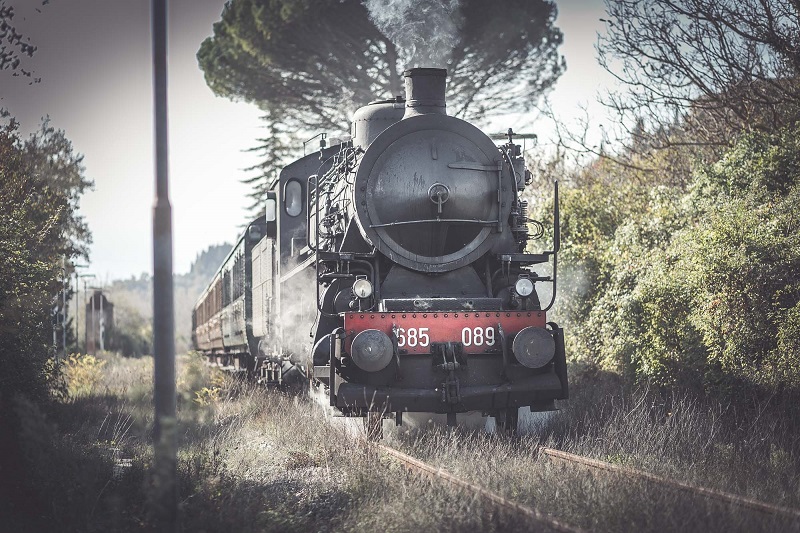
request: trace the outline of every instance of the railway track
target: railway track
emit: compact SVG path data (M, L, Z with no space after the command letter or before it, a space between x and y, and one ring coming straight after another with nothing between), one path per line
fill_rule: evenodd
M766 516L783 518L800 525L800 510L768 503L730 493L724 492L674 480L639 470L569 453L546 447L539 447L539 454L554 460L581 466L596 471L631 479L635 479L658 485L667 489L703 498L727 505L736 506ZM442 482L474 494L497 509L517 515L537 526L560 532L581 532L585 530L559 520L528 506L515 502L481 486L458 477L442 468L434 466L381 443L370 442L376 449L400 463L410 471Z
M519 504L485 488L457 477L443 469L431 465L386 445L374 442L369 444L400 463L409 470L420 475L432 478L475 494L483 500L498 509L515 514L538 526L564 533L579 533L585 531L560 521L533 508Z
M546 447L539 447L539 453L555 460L582 466L597 471L603 472L622 477L640 480L659 485L667 489L701 497L728 505L736 506L769 516L775 516L796 521L800 524L800 510L771 504L730 493L673 480L637 469L622 466Z
M579 466L595 471L624 478L634 479L661 486L668 490L699 497L726 505L736 506L762 515L787 519L800 526L800 509L776 505L726 492L678 481L637 469L619 465L546 447L538 447L539 457L545 456L549 459ZM472 493L496 508L523 517L531 523L559 532L581 532L585 530L561 521L534 508L515 502L481 486L458 477L442 468L431 465L377 441L372 438L362 439L365 443L395 460L414 473L431 478ZM238 369L231 367L221 367L230 373L238 373Z

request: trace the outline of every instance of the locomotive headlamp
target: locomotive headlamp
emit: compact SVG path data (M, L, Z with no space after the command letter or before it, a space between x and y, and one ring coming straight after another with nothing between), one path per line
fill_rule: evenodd
M355 365L364 370L370 372L380 371L389 365L394 355L394 349L392 341L387 334L379 330L373 329L367 329L357 334L353 340L350 355Z
M525 277L520 277L517 281L515 285L515 290L519 296L526 297L532 294L534 288L534 284L529 278Z
M553 358L555 354L555 341L551 332L544 328L530 326L521 330L515 337L512 344L512 351L517 360L524 366L528 368L535 369L541 368L550 362Z
M359 278L354 282L352 289L355 296L362 299L367 298L371 296L373 292L373 286L367 279L363 278Z

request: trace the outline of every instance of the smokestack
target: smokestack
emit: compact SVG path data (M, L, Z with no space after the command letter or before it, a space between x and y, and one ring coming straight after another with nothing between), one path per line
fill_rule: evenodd
M404 71L405 83L406 111L403 118L424 114L446 114L445 86L447 73L447 69L427 68L415 68Z

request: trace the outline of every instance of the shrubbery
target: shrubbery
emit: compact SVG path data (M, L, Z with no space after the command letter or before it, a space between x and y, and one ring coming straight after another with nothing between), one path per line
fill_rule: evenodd
M13 120L0 126L0 248L3 266L0 270L0 369L0 400L6 405L15 394L23 393L33 399L43 399L47 394L45 369L52 350L51 306L62 287L62 259L75 257L85 251L83 246L88 240L88 230L76 212L79 195L91 184L83 177L82 158L73 153L71 145L62 132L52 129L46 123L41 130L27 140L21 140Z
M84 177L81 157L73 153L72 146L62 132L52 129L45 123L40 131L26 140L20 139L15 122L0 111L0 136L0 256L2 263L0 270L0 398L0 458L3 482L0 486L0 516L6 507L18 505L36 505L35 495L27 492L27 476L20 458L26 449L22 441L25 426L19 411L11 406L45 404L54 388L58 389L60 383L52 380L59 367L53 363L51 308L62 286L62 261L65 256L68 260L85 252L84 246L88 241L88 230L76 213L78 199L89 183Z
M92 355L74 353L64 360L63 371L67 386L69 396L73 397L78 397L91 395L95 390L102 378L102 369L105 365L107 361L99 359Z
M115 308L115 324L110 328L109 343L111 350L117 351L123 355L137 357L152 353L152 325L151 320L144 317L134 308L116 303Z
M640 379L707 390L727 390L740 383L800 388L800 210L800 126L769 133L746 134L714 164L698 164L687 188L638 180L631 170L611 171L599 164L584 173L562 194L564 271L559 312L569 328L569 348L575 358Z

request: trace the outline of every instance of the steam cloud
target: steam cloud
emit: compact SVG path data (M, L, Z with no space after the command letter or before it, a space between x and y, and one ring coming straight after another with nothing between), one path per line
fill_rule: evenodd
M417 67L433 67L444 68L453 49L458 43L458 27L461 21L459 0L365 0L365 5L373 22L382 33L392 40L406 64L406 68Z

